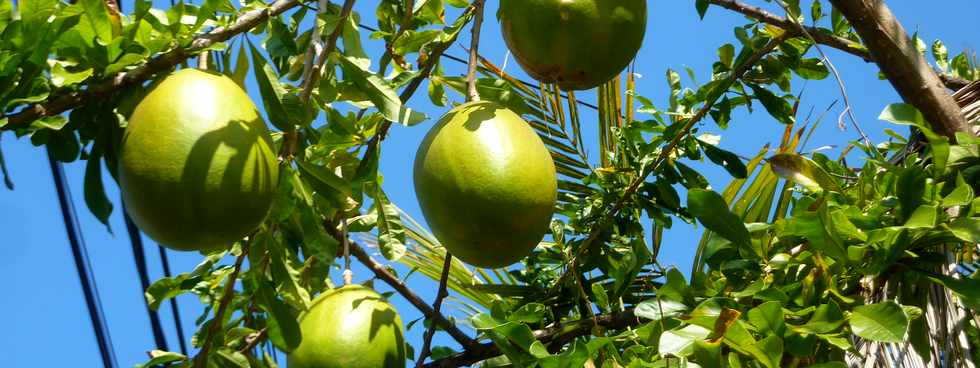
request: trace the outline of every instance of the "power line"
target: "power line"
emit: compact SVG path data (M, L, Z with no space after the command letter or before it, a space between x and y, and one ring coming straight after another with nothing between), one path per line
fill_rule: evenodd
M173 317L181 354L186 355L188 354L178 306L177 303L176 298L171 298L170 301L171 309ZM168 278L173 277L170 269L168 257L164 247L158 245L159 255L164 274L164 276Z
M68 184L62 164L56 160L49 146L47 154L58 197L63 219L77 272L80 280L90 318L96 337L104 367L109 368L116 368L118 365L115 358L107 325L96 286L94 276L91 271L91 266L78 221L76 212L72 202Z
M140 280L142 288L141 290L145 292L149 286L149 279L143 244L140 232L126 211L124 203L123 208L123 214L134 257L134 261ZM169 351L167 343L160 320L159 314L147 306L147 312L150 320L152 332L158 349Z

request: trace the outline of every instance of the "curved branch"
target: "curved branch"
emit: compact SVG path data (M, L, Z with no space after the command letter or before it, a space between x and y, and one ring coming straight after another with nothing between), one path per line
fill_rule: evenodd
M641 321L633 314L635 310L631 309L623 312L598 316L559 324L533 332L536 339L546 344L560 347L579 337L591 334L593 327L597 326L617 330L638 325ZM468 349L463 352L426 364L425 368L444 368L466 366L503 354L498 347L492 343L479 344L479 349Z
M852 40L832 34L826 30L816 27L802 26L787 18L773 14L761 8L742 3L736 0L707 0L712 4L733 11L762 22L800 33L804 30L811 35L816 42L858 57L867 62L876 63L874 56L861 44ZM939 77L948 89L958 90L970 82L964 79L940 73Z
M955 133L959 132L972 133L970 127L952 96L946 91L940 79L919 52L915 44L901 24L882 0L829 0L833 5L849 22L863 40L881 70L904 100L917 108L936 132L945 135L955 142Z
M449 335L467 350L475 349L479 351L480 345L478 342L467 335L457 327L443 315L435 310L416 294L403 282L397 277L391 273L382 265L374 261L360 245L355 242L350 242L350 253L375 274L375 276L383 281L393 288L421 312L427 318L441 326ZM326 229L333 234L336 231L331 231L330 227L326 225Z
M124 87L144 82L158 72L169 70L178 64L193 56L195 52L227 40L236 35L247 32L272 16L280 14L298 5L298 0L278 0L264 8L242 13L232 25L215 29L210 32L196 36L188 48L176 48L150 60L146 63L125 72L120 72L110 79L81 90L50 97L41 103L29 105L19 112L5 116L8 124L0 129L13 129L30 123L40 118L57 115L80 106L92 100L112 93Z

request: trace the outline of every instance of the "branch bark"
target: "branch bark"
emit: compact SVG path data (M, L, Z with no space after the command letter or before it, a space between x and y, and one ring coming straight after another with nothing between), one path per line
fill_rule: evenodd
M441 326L446 332L466 350L480 350L481 348L478 342L467 335L457 327L443 315L436 311L421 298L410 289L407 285L394 275L389 272L385 267L374 261L360 245L354 242L350 242L350 253L375 274L375 276L383 281L393 288L421 312L427 318ZM327 230L331 231L328 225Z
M638 325L641 321L633 314L635 310L631 309L623 312L598 316L559 324L533 332L536 339L545 344L561 347L579 337L589 335L593 327L597 326L617 330ZM472 349L426 364L425 368L444 368L466 366L503 354L498 347L492 343L479 344L479 349Z
M322 69L330 55L336 48L336 43L343 29L343 27L352 11L355 0L345 0L340 16L340 20L333 31L328 37L327 43L324 49L319 51L317 60L310 70L310 74L306 76L305 84L300 96L302 101L308 101L312 93L313 89L317 86L321 73ZM320 40L313 40L317 42Z
M247 256L248 252L247 244L242 247L242 252L236 260L233 270L229 275L227 279L221 300L210 325L202 347L194 359L194 368L201 368L207 365L209 350L212 345L215 334L220 330L223 323L225 313L234 295L234 286L236 282L244 260Z
M448 278L452 262L452 256L447 250L444 264L441 275L437 295L433 305L434 313L439 314L443 300L448 294L447 286ZM432 324L426 332L421 352L416 362L416 367L422 367L423 363L430 354L431 343L436 331L436 325Z
M863 39L873 58L899 94L907 102L917 107L936 132L944 135L955 141L955 132L972 132L958 106L946 90L941 80L918 51L913 41L882 0L830 0Z
M802 34L804 29L811 35L816 42L858 57L867 62L876 62L875 57L861 44L833 34L824 29L813 27L802 26L787 18L773 14L761 8L753 6L734 0L707 0L712 4L744 15L764 23L773 25ZM970 82L966 80L941 73L939 77L947 88L957 90Z
M110 79L81 90L50 97L41 103L29 105L19 112L5 116L8 124L0 129L6 130L23 126L43 117L57 115L114 92L128 86L144 82L158 72L167 71L194 55L196 51L206 48L216 43L225 41L236 35L250 30L269 18L282 13L298 5L298 0L278 0L264 8L242 13L232 25L215 29L210 32L195 37L190 46L186 48L176 48L128 71L118 73Z

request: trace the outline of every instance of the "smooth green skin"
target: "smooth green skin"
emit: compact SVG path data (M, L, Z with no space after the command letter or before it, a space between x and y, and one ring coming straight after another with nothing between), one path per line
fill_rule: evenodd
M464 104L452 109L430 130L419 149L414 164L414 181L416 193L425 218L436 237L454 256L471 265L490 268L502 267L518 261L528 255L546 233L555 206L557 187L555 167L549 152L538 136L523 119L513 112L495 103L484 101Z
M373 290L359 285L349 285L324 294L317 298L305 315L301 317L300 326L303 340L298 347L288 355L288 368L405 368L406 354L402 321L396 310Z
M122 140L119 168L119 181L126 209L136 224L150 237L162 244L173 249L206 251L226 247L245 236L262 222L270 210L276 189L278 168L269 132L255 106L244 91L230 79L219 74L193 69L184 69L167 77L155 86L136 106Z
M643 40L646 26L646 0L502 0L497 15L501 25L503 37L515 58L527 73L539 81L558 84L563 89L585 90L593 88L610 80L628 66L640 48Z

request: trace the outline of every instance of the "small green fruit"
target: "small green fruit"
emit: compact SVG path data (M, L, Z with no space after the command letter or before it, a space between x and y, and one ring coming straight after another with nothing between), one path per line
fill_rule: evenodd
M288 355L288 368L392 368L405 366L406 356L402 322L396 310L373 290L359 285L349 285L326 293L317 298L309 310L301 317L300 324L302 341L298 347Z
M423 214L434 234L451 253L466 263L481 267L503 267L524 258L533 249L546 233L555 206L557 183L555 167L549 152L539 137L523 119L515 113L495 103L483 101L463 104L451 110L427 134L416 156L414 168L415 189Z
M278 168L268 129L248 95L230 79L219 74L193 69L184 69L164 78L140 102L133 111L122 140L119 165L119 182L125 206L134 221L149 237L172 249L205 251L225 247L245 236L262 222L269 212L276 189Z
M504 39L515 58L527 73L542 82L558 84L561 88L580 90L593 88L613 78L629 64L639 50L643 40L646 26L646 0L501 0L497 16L500 22Z

